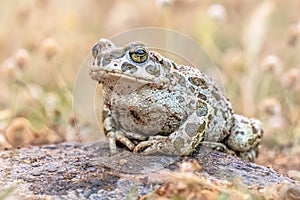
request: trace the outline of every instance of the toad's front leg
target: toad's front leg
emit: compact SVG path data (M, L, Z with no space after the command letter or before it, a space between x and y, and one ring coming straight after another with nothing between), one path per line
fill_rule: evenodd
M108 137L110 152L111 150L111 154L115 154L117 153L116 142L119 141L131 150L133 150L135 146L127 137L126 138L122 131L116 129L116 127L114 119L109 115L104 119L104 128L107 139Z
M142 151L145 154L154 154L159 153L173 155L189 155L199 144L203 140L205 133L208 128L208 126L213 114L213 110L212 107L202 100L198 100L195 110L179 128L168 136L162 136L158 135L149 137L147 141L142 141L134 148L133 152L138 152Z
M116 142L120 142L125 145L128 149L133 150L135 146L128 137L129 136L133 136L131 137L140 140L145 140L146 138L142 136L134 134L135 133L128 133L126 134L122 131L117 128L115 121L111 115L109 111L107 112L103 122L104 126L105 134L108 139L109 143L109 146L111 154L116 154L117 152Z

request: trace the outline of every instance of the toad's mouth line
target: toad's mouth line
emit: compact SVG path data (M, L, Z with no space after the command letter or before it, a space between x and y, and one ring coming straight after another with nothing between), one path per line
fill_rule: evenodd
M131 76L129 75L131 74L124 74L124 72L112 71L106 70L102 70L96 69L98 70L93 70L90 72L90 76L95 80L97 81L101 80L102 77L107 77L111 76L116 77L121 79L122 78L132 81L138 82L142 84L152 84L161 86L165 86L167 84L159 83L158 83L150 79L137 77ZM98 73L100 72L101 74Z

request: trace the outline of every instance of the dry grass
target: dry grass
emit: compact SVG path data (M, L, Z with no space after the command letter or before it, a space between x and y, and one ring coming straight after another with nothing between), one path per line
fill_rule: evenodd
M233 200L237 199L248 200L270 200L293 199L297 199L299 191L296 187L285 183L272 185L264 187L258 186L250 186L244 185L241 181L237 179L230 182L222 180L213 180L198 174L197 172L202 170L200 169L198 164L195 169L196 161L191 162L183 162L178 172L167 173L163 173L161 177L164 186L158 188L152 193L140 197L139 200L147 200L154 199L165 200L169 199L184 200L191 200L195 199L204 200L214 199L223 200ZM182 167L183 164L186 167Z
M23 130L32 130L43 133L45 143L76 139L76 134L72 128L75 120L72 116L72 86L77 70L95 42L102 37L107 37L125 30L138 27L153 26L175 29L192 37L202 45L219 67L225 86L226 93L229 97L236 112L252 117L257 117L262 121L265 131L263 142L264 152L271 151L281 151L281 156L292 158L300 142L300 59L299 55L300 49L300 20L299 12L300 2L296 0L285 1L281 0L268 1L248 0L243 1L231 0L220 1L223 3L215 5L213 1L179 0L159 0L141 1L137 0L127 1L117 0L113 1L97 0L87 1L82 0L76 1L31 0L21 1L0 1L1 16L0 27L0 89L0 129L3 135L14 123L14 119L23 118L28 119L23 125ZM26 144L40 144L30 133L25 141ZM273 165L272 161L261 157L258 162L265 165ZM10 146L1 138L1 148L7 148ZM261 156L268 156L267 152ZM54 137L53 131L57 132Z

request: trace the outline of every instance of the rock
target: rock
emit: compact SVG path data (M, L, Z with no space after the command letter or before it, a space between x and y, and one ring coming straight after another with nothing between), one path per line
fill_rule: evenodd
M57 199L72 199L76 198L83 199L123 199L127 197L136 198L141 195L149 193L163 184L159 177L161 172L168 171L173 171L178 169L178 164L184 160L196 159L202 167L201 173L211 179L220 180L226 180L239 179L245 184L251 186L255 185L261 187L282 183L295 184L297 182L271 169L253 163L247 162L235 157L200 146L192 155L185 157L176 156L156 155L147 156L133 153L123 149L119 149L119 153L115 155L110 156L107 142L101 141L93 144L85 145L74 143L63 143L55 146L51 145L2 151L0 153L0 186L3 191L13 188L13 194L26 198L44 198L49 197Z

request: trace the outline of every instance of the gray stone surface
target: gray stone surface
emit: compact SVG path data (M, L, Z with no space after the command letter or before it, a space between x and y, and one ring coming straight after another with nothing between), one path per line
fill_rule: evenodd
M203 169L203 174L214 179L229 180L238 178L244 183L248 185L254 185L265 186L281 182L293 183L296 182L278 173L271 169L241 160L235 157L203 147L199 147L191 156L185 157L171 157L163 155L147 156L132 153L128 151L120 149L118 154L111 156L109 153L108 144L104 140L93 144L87 145L72 143L62 143L62 144L2 151L0 153L0 187L4 190L12 187L15 194L30 198L35 197L57 199L123 199L129 196L136 197L152 191L162 183L152 175L162 171L177 170L177 163L183 160L195 159L199 162Z

